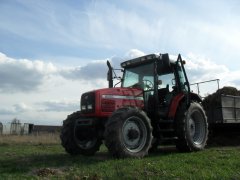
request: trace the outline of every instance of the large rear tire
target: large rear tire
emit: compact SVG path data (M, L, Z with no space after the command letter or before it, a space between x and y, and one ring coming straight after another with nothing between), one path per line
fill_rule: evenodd
M81 112L79 111L75 112L67 117L67 119L63 121L63 126L62 128L60 137L62 146L65 148L66 152L67 152L72 155L76 155L80 154L88 156L93 155L98 151L100 146L103 142L98 138L96 130L93 127L79 128L78 123L78 121L81 121Z
M148 154L148 151L151 146L152 140L152 127L150 121L145 112L137 108L133 107L127 107L125 108L121 108L115 111L109 119L105 129L105 144L110 152L113 156L118 158L133 157L141 158Z
M198 151L204 149L204 146L205 148L208 137L208 124L206 116L204 111L202 107L199 103L193 102L192 102L187 110L182 106L179 107L176 117L176 130L178 139L176 143L176 147L179 151L184 152Z

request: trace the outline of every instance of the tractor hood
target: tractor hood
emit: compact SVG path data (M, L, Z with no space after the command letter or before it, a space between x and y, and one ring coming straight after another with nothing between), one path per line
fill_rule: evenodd
M142 109L144 107L143 98L143 92L141 89L133 88L103 88L105 89L100 89L84 93L81 97L81 111L85 114L97 116L108 116L114 111L119 108L126 106L133 106L138 107Z

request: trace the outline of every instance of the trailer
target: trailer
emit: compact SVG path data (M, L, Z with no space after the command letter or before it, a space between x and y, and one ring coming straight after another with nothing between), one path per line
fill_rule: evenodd
M229 124L236 123L240 123L240 96L236 96L226 95L222 94L220 99L221 105L222 106L217 107L213 107L213 108L207 111L207 115L209 124L223 124L227 123Z

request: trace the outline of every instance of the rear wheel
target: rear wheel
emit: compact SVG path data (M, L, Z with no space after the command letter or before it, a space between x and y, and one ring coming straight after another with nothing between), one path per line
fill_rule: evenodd
M79 120L81 123L81 113L78 111L68 116L66 120L63 123L63 125L60 137L62 145L69 154L74 155L80 154L90 156L90 155L94 155L99 149L99 148L102 143L102 141L98 138L97 131L92 127L84 127L84 128L78 125Z
M151 145L152 139L152 129L151 125L150 120L147 116L143 111L133 107L128 107L124 108L117 109L112 115L109 119L108 123L106 124L105 133L105 143L109 151L113 156L118 158L131 157L142 157L148 154L148 151Z
M208 125L206 116L204 111L202 107L199 103L195 102L191 103L188 109L184 111L184 106L179 107L177 114L176 121L176 130L178 139L176 145L177 149L182 152L197 151L204 149L204 146L205 148L208 137Z

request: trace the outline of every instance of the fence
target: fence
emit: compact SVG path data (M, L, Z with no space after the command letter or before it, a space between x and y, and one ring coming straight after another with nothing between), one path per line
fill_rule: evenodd
M0 121L0 134L2 134L3 129L3 125Z
M7 135L11 134L12 135L21 135L25 134L23 135L29 134L31 133L34 125L33 124L23 123L25 124L19 123L12 123L4 124L0 123L0 134Z
M14 123L2 124L0 121L0 136L1 134L6 135L26 135L34 133L34 134L45 133L53 133L60 132L61 128L61 126L57 126L41 125L36 125L27 123L21 124L23 123Z

